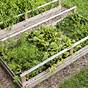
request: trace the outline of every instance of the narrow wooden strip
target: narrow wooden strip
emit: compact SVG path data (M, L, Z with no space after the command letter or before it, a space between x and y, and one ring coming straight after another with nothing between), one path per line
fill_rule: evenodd
M73 55L73 47L70 51L70 54Z
M7 72L9 73L12 78L13 78L15 74L14 75L13 71L11 71L11 70L8 66L3 60L3 59L0 58L0 63Z
M23 88L24 86L25 88L26 77L25 76L21 78Z

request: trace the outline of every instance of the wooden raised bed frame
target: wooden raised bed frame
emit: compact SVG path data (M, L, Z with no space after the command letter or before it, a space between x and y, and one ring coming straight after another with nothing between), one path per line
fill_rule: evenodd
M27 71L23 72L20 76L21 77L21 81L17 82L18 86L22 88L31 88L35 86L43 81L56 73L69 65L75 61L86 55L88 52L88 45L84 47L75 53L73 53L73 49L78 45L88 40L88 36L84 38L72 45L72 46L67 48L52 56L39 64L32 68ZM44 71L36 76L32 78L27 81L26 80L26 75L30 74L32 72L38 68L49 62L54 59L60 56L66 52L69 51L71 52L71 55L64 60L64 61L57 64L55 71L52 72L52 74L48 68L46 71ZM16 75L10 70L10 69L6 63L1 59L0 58L0 62L2 65L12 78Z
M32 68L27 71L23 72L20 76L21 76L21 80L22 82L23 88L31 88L43 81L51 76L62 69L69 65L81 57L87 54L88 52L88 45L78 51L74 54L73 53L73 49L78 45L88 40L88 36L84 38L74 44L70 47L67 48L52 56L39 64ZM39 74L31 79L30 78L27 82L26 79L26 75L30 74L32 72L38 68L44 65L54 59L58 57L68 51L69 51L70 51L71 54L72 55L67 58L62 62L58 64L57 63L57 67L55 71L51 73L48 68L46 71L45 71Z

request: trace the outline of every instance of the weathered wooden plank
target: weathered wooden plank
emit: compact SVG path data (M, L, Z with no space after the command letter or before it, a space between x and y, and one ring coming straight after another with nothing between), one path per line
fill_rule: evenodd
M58 64L55 71L51 72L50 73L49 69L41 73L33 78L26 82L25 83L26 88L31 88L35 86L46 79L53 75L64 68L72 63L77 60L81 58L81 57L86 55L87 53L88 55L88 44L87 46L78 51L73 55L67 58L62 62Z

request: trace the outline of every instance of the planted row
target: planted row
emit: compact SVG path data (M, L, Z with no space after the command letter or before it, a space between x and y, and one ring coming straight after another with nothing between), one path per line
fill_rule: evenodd
M3 0L1 1L0 2L0 28L2 29L9 26L19 22L25 19L25 15L29 15L27 16L30 17L40 13L49 9L55 5L51 5L47 7L43 8L39 10L34 11L33 8L34 9L39 6L51 1L53 0ZM24 14L23 16L19 17L16 16L23 13L24 13L30 10L33 10L33 11L28 14Z

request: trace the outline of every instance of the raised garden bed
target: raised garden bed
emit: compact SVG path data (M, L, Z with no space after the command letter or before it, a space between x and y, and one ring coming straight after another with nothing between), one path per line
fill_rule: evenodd
M0 18L0 22L1 20L0 24L0 28L3 29L8 27L12 25L20 22L24 20L27 20L29 18L39 14L47 11L51 9L52 8L59 6L60 6L60 1L58 0L40 0L42 1L36 0L38 1L34 0L35 1L32 0L28 1L30 0L22 1L23 0L16 1L18 0L14 1L9 0L8 2L8 0L5 2L6 1L1 1L0 4L1 4L0 11L1 11ZM6 6L5 8L3 7Z
M0 4L1 5L0 8L0 13L1 11L0 16L0 28L2 29L11 25L17 23L26 19L29 17L31 17L38 14L48 10L51 8L52 8L58 5L59 3L59 1L57 0L36 0L38 1L34 0L29 0L31 1L27 0L18 0L20 1L16 0L14 1L10 0L6 0L8 1L1 1Z
M2 29L4 30L0 30L0 41L4 41L10 38L18 35L28 30L31 31L32 28L39 26L42 24L54 24L55 20L56 22L59 21L60 21L67 16L70 12L75 11L76 7L76 6L70 8L69 6L69 8L61 7L60 0L58 1L59 0L56 0L52 1L43 5L40 6L35 9L31 10L30 10L26 12L28 14L23 13L17 16L17 18L21 17L21 20L23 15L24 17L24 15L27 16L24 20L21 21L23 22L19 21L18 20L17 24L4 28ZM34 15L35 16L30 18L29 16L30 14L28 13L33 12L35 12L35 14L37 9L38 11L36 12L41 12L42 13L38 13ZM48 8L48 10L41 11L43 10L40 9L45 9ZM14 21L15 18L12 17L11 19ZM7 23L11 23L12 22L8 22L5 20ZM3 27L3 24L2 25Z
M41 28L37 30L30 33L25 33L27 34L22 35L20 39L16 41L12 40L8 41L5 41L5 42L1 44L1 60L3 60L9 65L10 69L12 69L15 74L18 75L18 78L16 76L15 79L17 78L17 80L21 75L22 85L24 87L32 87L39 83L40 82L44 80L53 74L59 70L60 70L66 66L70 64L79 58L76 57L80 57L82 54L82 56L86 54L88 50L88 46L85 45L88 45L87 38L88 40L88 20L85 18L77 14L73 14L75 15L71 15L64 20L57 24L56 27L39 27ZM58 67L56 66L59 66L59 69L56 69L56 70L53 68ZM64 60L63 62L58 64L58 62L62 62L60 61ZM78 51L78 52L74 55L72 54L76 52L77 51ZM34 76L38 74L39 74L38 76L34 77ZM71 58L68 56L73 55ZM82 48L84 49L81 50L79 50ZM82 47L86 46L85 48ZM28 70L30 68L32 69ZM53 70L53 73L52 70L53 69L55 70ZM29 71L24 71L27 70ZM30 73L33 72L32 74ZM33 79L28 79L31 78ZM32 68L30 67L34 67ZM51 68L49 68L50 66ZM52 74L50 74L51 72ZM42 77L41 75L42 73ZM39 78L39 82L38 80ZM35 85L34 84L35 81ZM65 59L66 58L68 59ZM36 65L38 66L35 66ZM7 69L7 66L6 67ZM46 70L47 69L49 70ZM45 70L47 71L44 71ZM43 71L45 72L42 72ZM35 78L32 78L33 77Z

